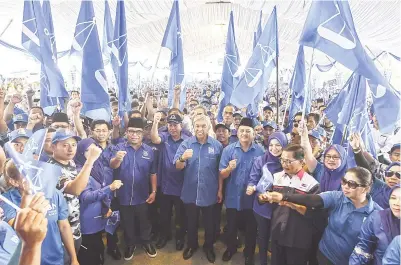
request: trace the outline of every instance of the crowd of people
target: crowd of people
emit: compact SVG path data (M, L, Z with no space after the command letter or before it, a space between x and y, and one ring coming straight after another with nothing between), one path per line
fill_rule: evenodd
M33 103L32 96L28 94L25 111L18 107L24 102L18 93L6 97L5 92L0 90L0 140L3 147L9 145L18 153L24 153L31 136L42 130L46 130L42 151L36 154L36 159L61 168L61 176L47 176L58 180L50 199L40 192L32 195L29 182L21 173L17 163L9 155L6 148L0 148L0 188L2 194L0 232L0 264L45 265L82 264L104 265L106 253L116 260L133 260L136 247L140 246L150 258L156 258L158 249L162 249L174 238L176 251L182 251L183 260L191 259L201 243L205 257L211 264L220 259L219 264L230 261L243 246L244 265L254 265L257 245L260 265L331 265L360 264L391 265L400 263L400 202L401 198L400 177L400 133L397 129L393 134L381 134L374 112L370 113L372 130L377 155L370 154L358 133L353 133L348 139L351 149L331 143L334 126L323 114L327 103L322 99L314 99L311 112L307 114L300 112L289 118L286 109L286 98L272 99L269 95L265 99L266 103L256 116L248 117L246 110L230 105L219 107L221 97L218 86L205 84L201 87L188 89L185 109L180 109L181 86L174 87L172 107L167 105L167 94L150 90L140 95L132 93L131 110L120 117L116 94L110 94L111 121L82 116L83 105L79 91L73 91L66 105L49 113ZM214 245L217 240L223 241L227 247L221 258L215 256ZM117 215L121 218L117 232L106 229L109 220ZM205 230L204 242L199 241L198 236L201 226ZM357 166L349 166L349 157L353 158ZM107 249L102 241L106 233ZM222 119L218 119L220 110Z

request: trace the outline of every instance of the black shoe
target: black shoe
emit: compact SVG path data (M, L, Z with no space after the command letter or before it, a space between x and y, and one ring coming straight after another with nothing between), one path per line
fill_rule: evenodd
M157 252L153 245L151 244L145 244L142 246L145 251L149 257L153 258L157 256Z
M132 259L134 255L134 252L136 248L136 246L130 246L132 247L127 247L124 254L124 260L128 260L127 261Z
M231 252L231 251L227 249L224 253L222 257L222 260L225 261L230 261L232 257L236 252L235 250L235 252Z
M163 237L160 237L156 244L156 248L159 249L161 249L165 247L168 241L167 238Z
M182 239L177 239L176 242L176 249L177 251L181 251L184 247L184 240Z
M197 248L190 248L188 247L184 250L183 255L184 260L186 260L190 259L197 250Z
M209 249L204 249L204 251L206 255L207 259L210 263L214 263L216 258L215 252L214 252L213 248L207 248Z
M248 256L250 257L245 257L245 265L254 265L255 264L254 259L254 257L252 256Z
M120 251L118 247L117 248L113 250L109 249L107 250L107 254L111 256L114 260L121 260L122 256Z

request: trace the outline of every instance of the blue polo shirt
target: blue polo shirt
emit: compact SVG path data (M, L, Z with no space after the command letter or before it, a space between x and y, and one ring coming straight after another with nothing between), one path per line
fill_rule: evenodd
M226 208L234 208L239 211L245 209L252 209L254 195L250 196L246 195L246 191L252 166L256 158L263 155L264 153L261 147L257 143L252 143L249 149L245 153L241 147L240 142L236 142L227 146L223 151L219 166L219 172L228 167L230 161L237 158L237 166L226 180L225 203Z
M221 143L209 136L206 143L202 144L198 142L196 136L192 136L181 143L174 158L174 164L188 148L193 150L193 156L186 161L186 165L184 169L184 181L181 196L182 201L187 204L195 204L198 206L204 207L212 205L217 202L218 178L219 173L218 170L219 162L223 147Z
M139 205L145 203L149 196L150 190L150 175L156 174L157 166L153 149L149 146L143 143L137 151L127 142L119 144L113 149L113 158L118 151L126 151L127 153L119 168L114 170L114 178L122 181L124 185L116 192L121 205Z
M7 223L4 221L0 221L0 264L8 264L18 245L20 241L16 233L12 227Z
M161 189L164 194L169 195L180 196L184 180L184 172L181 170L177 170L174 163L174 157L179 147L183 141L190 137L182 133L179 140L174 141L171 136L168 132L163 132L158 135L161 139L161 144L159 160L160 169L158 172L158 178L161 183Z
M349 258L355 246L358 242L358 236L360 233L362 225L369 215L375 210L379 210L382 208L373 201L370 195L368 195L368 204L357 210L350 199L346 197L342 191L329 191L318 194L323 200L325 208L329 210L329 221L319 245L320 250L333 264L348 264Z
M50 206L46 216L48 220L47 233L45 238L42 243L41 258L41 265L64 265L64 251L60 232L58 224L58 221L63 220L67 220L68 216L68 209L66 201L63 195L59 190L55 190L53 197L49 199ZM21 202L21 195L17 189L14 188L3 194L7 198L15 204L20 206ZM7 222L16 217L16 211L10 206L4 202L0 202L0 207L4 209L5 221Z

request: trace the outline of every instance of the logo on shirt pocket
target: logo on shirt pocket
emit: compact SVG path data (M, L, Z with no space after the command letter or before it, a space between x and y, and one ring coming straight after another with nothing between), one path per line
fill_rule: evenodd
M208 147L208 154L214 154L215 152L213 147Z
M147 151L143 151L142 156L143 159L150 159L149 154Z

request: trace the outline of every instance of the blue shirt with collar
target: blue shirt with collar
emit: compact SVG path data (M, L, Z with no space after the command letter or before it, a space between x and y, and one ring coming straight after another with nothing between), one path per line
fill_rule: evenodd
M319 245L320 250L333 264L348 264L349 258L354 248L358 241L358 236L360 233L362 225L369 215L375 210L381 210L381 207L374 202L370 195L367 196L368 204L363 207L356 209L354 205L350 199L346 197L342 191L330 191L319 194L324 203L324 208L328 209L329 213L329 221Z
M226 208L234 208L239 211L245 209L252 209L254 195L250 196L246 195L246 191L252 166L256 158L263 155L264 153L261 147L257 144L253 142L248 150L244 152L239 142L235 142L227 146L223 151L219 167L219 172L228 167L230 161L237 158L237 166L230 174L230 176L226 179L225 204Z
M114 170L114 178L122 181L124 185L116 192L121 205L139 205L145 203L149 196L150 188L150 175L156 174L157 166L153 149L144 143L136 151L128 142L119 144L114 148L112 157L115 157L116 152L121 151L126 151L127 153L122 162L119 168Z
M18 245L20 241L16 233L12 227L7 223L4 221L0 221L0 264L8 264Z
M191 203L203 207L209 206L214 204L217 202L218 182L218 178L219 174L218 169L221 153L223 148L222 144L213 138L208 136L206 143L202 144L198 142L196 136L192 136L181 143L174 158L174 165L188 148L193 150L193 156L186 161L186 165L184 169L184 181L181 196L182 201L187 204Z
M65 199L63 195L59 190L55 190L52 198L48 199L50 206L47 212L46 217L48 221L47 232L45 239L42 243L41 254L41 265L64 265L64 251L62 243L61 235L58 224L58 221L63 220L67 220L68 216L68 207ZM2 195L18 206L21 204L21 195L17 189L13 188ZM16 217L16 210L4 202L0 202L0 207L4 209L5 221L8 222Z
M183 141L190 137L181 133L180 139L176 141L173 140L171 136L168 132L163 132L158 134L161 139L161 146L160 150L159 163L158 178L161 185L161 189L164 194L169 195L180 196L184 180L184 172L181 170L177 170L174 163L174 157L179 147Z
M383 265L399 265L400 263L400 236L396 236L392 241L388 247L384 255L382 262Z

